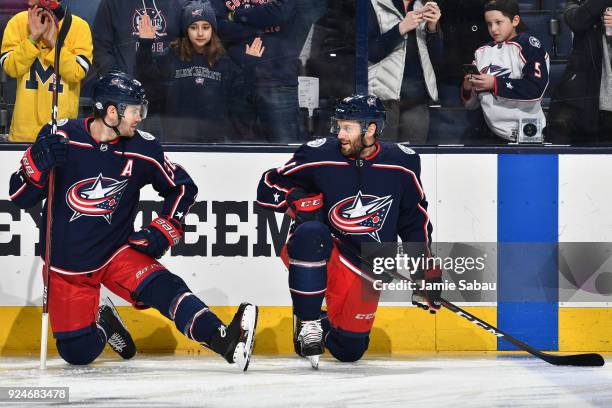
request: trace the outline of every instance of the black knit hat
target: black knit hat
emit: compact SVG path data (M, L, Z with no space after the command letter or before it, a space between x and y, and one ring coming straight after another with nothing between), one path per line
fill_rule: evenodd
M186 34L188 27L193 23L197 21L207 21L212 27L215 32L217 31L217 23L215 13L213 8L209 1L193 0L185 3L182 10L181 25L184 34Z

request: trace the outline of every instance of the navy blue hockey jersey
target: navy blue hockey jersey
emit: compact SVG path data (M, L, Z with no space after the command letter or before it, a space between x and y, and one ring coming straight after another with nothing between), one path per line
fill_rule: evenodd
M133 231L141 187L150 184L164 198L163 207L158 214L182 221L195 200L197 188L185 170L165 157L160 143L148 133L139 131L132 138L122 137L107 143L98 143L89 132L89 126L93 118L61 120L57 130L69 138L67 165L56 168L53 221L53 236L51 260L51 270L69 274L94 272L102 267L115 255L127 247L127 238ZM20 208L32 207L47 197L46 175L36 184L24 173L23 167L12 175L10 182L10 199ZM40 227L40 240L44 253L46 224L46 200L43 209L43 221ZM50 125L45 125L41 130L38 137L50 133Z
M300 187L312 193L323 193L326 223L334 235L352 250L339 248L343 256L356 261L351 252L359 250L361 242L396 242L399 236L403 242L424 243L429 257L432 227L427 212L427 203L420 179L420 157L412 150L400 144L377 143L375 152L362 160L356 160L342 156L338 139L317 139L301 146L284 166L264 172L258 187L257 204L281 213L287 210L286 195L292 187Z

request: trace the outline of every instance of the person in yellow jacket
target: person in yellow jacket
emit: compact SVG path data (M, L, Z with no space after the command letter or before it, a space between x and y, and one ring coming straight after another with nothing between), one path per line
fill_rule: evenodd
M0 64L8 75L17 79L17 89L15 105L9 136L10 142L33 142L42 126L51 120L51 111L53 82L54 46L58 31L62 24L65 11L58 0L28 0L29 9L17 14L10 19L5 29L1 45ZM58 106L58 118L77 118L78 112L80 89L80 82L86 75L91 65L93 49L91 31L87 22L77 16L73 16L72 23L60 55L60 84ZM55 25L59 20L59 28Z

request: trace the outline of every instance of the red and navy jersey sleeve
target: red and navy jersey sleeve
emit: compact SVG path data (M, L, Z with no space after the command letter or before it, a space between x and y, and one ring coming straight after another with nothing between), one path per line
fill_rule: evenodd
M405 188L401 198L400 205L398 223L398 234L404 243L424 243L424 255L431 256L431 236L433 229L427 212L428 204L422 185L420 178L421 165L420 164L420 158L416 153L412 154L408 153L406 149L402 149L403 158L401 166L408 170Z
M30 208L42 201L47 195L47 181L48 171L40 171L33 162L31 155L31 147L29 147L22 157L19 169L11 175L9 191L11 201L17 206L21 208ZM47 124L41 128L37 138L50 134L51 130L51 126Z
M317 164L323 162L324 158L320 157L325 150L319 150L323 144L329 143L328 139L319 139L303 145L298 149L290 160L280 167L271 169L267 171L262 175L257 191L257 204L278 212L284 212L287 210L286 195L293 188L299 187L313 193L318 193L314 184L314 177L313 170Z
M549 56L538 39L527 34L521 34L514 40L519 46L521 51L519 55L524 65L522 69L522 78L514 79L506 79L496 78L495 94L500 97L513 100L529 101L542 99L549 81Z
M163 206L160 216L169 217L174 218L182 222L185 217L194 203L197 195L198 188L184 168L170 160L164 153L160 145L155 142L155 151L153 155L154 161L154 168L151 173L151 183L153 187L164 199Z

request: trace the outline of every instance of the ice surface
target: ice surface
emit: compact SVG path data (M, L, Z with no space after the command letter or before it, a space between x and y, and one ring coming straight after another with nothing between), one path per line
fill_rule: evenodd
M94 364L84 367L69 366L57 357L51 358L46 371L38 370L38 358L0 357L0 386L69 386L71 406L118 407L168 407L172 406L231 407L353 407L357 406L386 407L567 407L612 407L612 365L598 368L570 367L556 367L534 358L514 355L470 354L461 355L431 354L397 357L366 356L362 361L353 364L336 362L327 356L322 357L319 371L312 370L308 361L299 358L254 356L248 372L244 374L215 356L175 355L155 356L138 354L132 361L121 361L109 356L98 359ZM22 402L13 406L24 407Z

